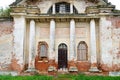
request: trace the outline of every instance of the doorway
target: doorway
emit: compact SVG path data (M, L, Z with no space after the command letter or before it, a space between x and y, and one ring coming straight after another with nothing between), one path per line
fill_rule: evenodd
M58 69L66 69L68 67L67 54L67 45L63 43L61 43L58 47Z

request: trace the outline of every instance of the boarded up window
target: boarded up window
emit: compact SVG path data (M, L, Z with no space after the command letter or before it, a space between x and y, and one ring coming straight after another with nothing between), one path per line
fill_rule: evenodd
M46 42L39 42L38 49L38 54L40 59L45 58L47 58L48 52L48 46Z
M87 44L83 41L81 41L78 46L77 50L78 58L79 61L86 61L87 59L87 54L88 56L87 52L88 54Z
M40 57L47 57L47 49L46 45L42 44L40 47Z

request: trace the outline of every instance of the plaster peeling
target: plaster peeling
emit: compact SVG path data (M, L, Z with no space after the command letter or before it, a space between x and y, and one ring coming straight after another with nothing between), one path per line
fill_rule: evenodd
M11 62L11 53L13 49L13 45L12 44L13 38L12 34L14 29L13 26L13 22L11 21L3 21L5 22L1 21L0 22L0 70L4 70L2 71L6 70L10 70L10 66L9 65Z
M22 70L21 66L22 65L18 64L19 59L16 59L15 53L14 55L12 52L12 57L10 66L11 68L11 70L21 72Z
M109 21L105 18L107 17L101 17L100 22L100 44L101 52L100 50L101 54L101 61L102 59L101 63L103 64L107 64L111 66L112 66L112 64L113 58L111 54L113 53L112 50L112 38L111 37L112 33L111 28L112 30L111 26L112 27L111 21Z
M113 46L113 55L112 53L113 59L113 65L119 66L117 67L120 68L120 21L119 17L110 17L108 20L112 22L112 32Z
M11 34L12 33L14 28L12 27L13 23L14 22L5 21L7 22L0 22L0 37L6 35ZM3 28L3 26L4 26L4 27Z
M119 23L120 19L115 17L111 17L105 18L106 17L102 18L101 25L100 24L101 34L101 38L102 42L101 47L102 50L101 51L102 56L101 61L102 59L101 63L101 67L103 71L119 71L120 69L120 30L119 25L120 27Z
M19 61L16 62L21 66L22 69L24 66L24 54L23 56L24 50L23 52L24 48L23 50L24 46L23 47L24 43L24 31L26 26L26 22L24 16L19 16L21 17L14 17L14 22L15 22L14 26L14 30L13 34L14 38L14 43L13 47L14 45L13 52L15 55L16 57L14 58ZM19 59L20 60L18 60L18 59Z

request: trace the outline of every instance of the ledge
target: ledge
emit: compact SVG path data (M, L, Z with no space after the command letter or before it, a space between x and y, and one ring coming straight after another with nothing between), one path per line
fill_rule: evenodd
M69 68L69 72L77 72L78 71L77 67L70 66L72 67Z
M40 63L44 62L48 63L48 60L44 60L46 61L37 61Z
M79 62L90 62L88 61L76 61Z
M120 72L109 72L109 76L120 76Z
M57 71L56 68L57 67L51 66L48 67L48 72L52 72Z
M0 17L0 22L3 21L13 21L13 18L11 17Z
M0 75L7 75L18 76L19 75L17 71L0 71Z

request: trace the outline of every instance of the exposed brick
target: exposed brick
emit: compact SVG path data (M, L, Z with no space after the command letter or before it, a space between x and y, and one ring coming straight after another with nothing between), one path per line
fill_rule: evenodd
M87 61L78 61L80 62L76 62L78 63L76 64L79 71L83 71L84 72L89 70L90 68L90 63Z
M12 54L11 65L10 63L11 70L21 72L22 70L21 66L18 64L18 62L19 60L15 58L15 54Z
M12 33L14 29L13 26L13 22L11 21L6 21L4 22L0 22L0 36L10 34Z

